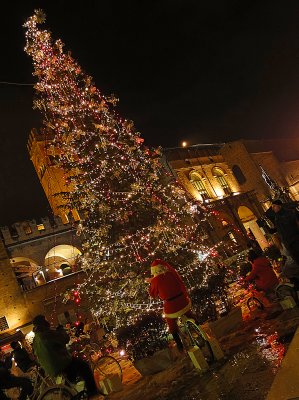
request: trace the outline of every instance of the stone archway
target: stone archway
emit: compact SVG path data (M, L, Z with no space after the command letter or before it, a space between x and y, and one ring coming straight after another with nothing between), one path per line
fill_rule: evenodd
M256 222L257 218L251 209L246 206L242 205L238 207L238 213L239 217L243 224L247 232L248 232L249 229L260 246L262 250L263 250L270 245L269 244L262 231Z
M73 272L75 272L76 268L75 269L78 258L82 255L79 249L71 245L65 244L61 244L63 245L58 245L49 250L45 257L45 266L47 270L50 279L53 279L61 277Z

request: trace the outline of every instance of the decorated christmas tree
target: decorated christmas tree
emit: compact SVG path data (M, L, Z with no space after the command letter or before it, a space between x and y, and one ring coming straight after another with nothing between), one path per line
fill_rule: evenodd
M46 17L39 9L26 21L26 53L32 57L34 68L34 75L37 79L35 107L41 110L44 116L42 132L45 136L53 138L51 143L55 149L51 159L64 170L69 192L60 193L66 212L76 209L81 219L77 233L82 238L83 248L81 266L87 273L85 282L79 289L89 295L92 312L96 315L105 318L107 324L116 328L131 325L142 315L161 309L161 303L150 301L145 277L149 275L149 265L154 258L163 258L179 271L190 291L207 284L209 278L217 273L216 262L217 248L204 246L202 240L202 229L200 224L204 211L200 204L190 201L174 175L162 164L160 150L147 148L132 122L120 117L115 108L117 98L104 96L95 86L91 77L86 74L68 52L64 52L61 40L53 41L49 32L40 28Z

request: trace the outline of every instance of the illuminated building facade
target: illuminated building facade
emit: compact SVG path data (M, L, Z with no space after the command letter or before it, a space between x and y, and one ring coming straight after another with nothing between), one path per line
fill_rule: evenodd
M76 209L74 208L64 208L69 202L62 196L70 191L70 187L67 183L67 175L57 163L55 159L58 150L54 146L52 141L53 137L39 134L34 128L30 134L27 147L32 162L50 205L54 215L60 217L63 223L67 223L71 220L79 221L80 218Z
M170 167L175 173L190 197L199 202L207 209L207 221L210 226L209 235L213 242L222 241L233 241L239 243L241 249L246 247L248 243L248 233L251 232L261 247L264 248L268 246L268 242L265 236L265 232L259 226L257 221L263 215L263 209L257 197L253 187L248 190L243 190L238 180L242 175L236 177L235 172L236 168L228 163L223 156L221 152L225 144L210 144L192 146L185 148L179 148L165 149L164 154L167 162Z
M15 333L16 328L20 329L26 333L34 316L38 314L43 314L54 323L64 323L68 320L75 321L84 308L85 299L80 299L80 305L72 300L65 302L64 297L66 290L70 290L70 294L83 281L84 273L78 269L77 265L81 254L81 244L76 232L76 224L73 220L64 225L59 217L51 219L42 217L38 222L34 220L18 222L10 226L0 227L0 233L2 240L0 244L0 289L2 294L0 298L0 348L3 340L10 335Z
M259 220L270 206L270 199L279 198L287 202L299 199L299 140L238 140L233 142L214 144L204 144L164 150L165 159L191 197L205 205L207 209L216 211L225 228L223 228L214 220L210 218L211 224L215 227L210 234L222 239L228 235L226 231L231 226L225 222L229 220L247 234L252 234L262 248L266 247L270 239L259 225ZM232 231L228 231L230 236Z

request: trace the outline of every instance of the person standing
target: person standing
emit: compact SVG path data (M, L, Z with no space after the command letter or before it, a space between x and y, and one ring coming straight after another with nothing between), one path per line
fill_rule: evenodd
M50 325L43 315L38 315L33 320L35 336L33 342L33 349L38 361L41 366L49 376L54 377L60 374L65 374L68 380L72 382L79 376L85 381L86 389L89 397L98 394L92 371L88 364L84 361L78 358L72 357L67 350L66 346L69 341L69 335L62 329L55 330L50 328Z
M179 329L177 323L178 317L185 315L191 318L195 319L195 317L191 310L191 302L186 288L181 277L175 269L162 259L155 259L151 265L151 274L154 276L145 280L150 284L149 292L150 296L154 298L159 297L163 302L163 307L166 321L168 325L169 331L172 335L177 345L177 347L181 352L183 349L183 345L179 335Z
M275 213L273 222L280 238L283 244L295 262L299 265L299 212L295 209L288 209L285 207L280 199L272 200L272 209Z
M21 370L21 371L25 373L31 368L35 365L35 363L31 358L29 354L25 349L20 346L19 342L15 341L12 341L10 345L13 350L12 355L17 365Z

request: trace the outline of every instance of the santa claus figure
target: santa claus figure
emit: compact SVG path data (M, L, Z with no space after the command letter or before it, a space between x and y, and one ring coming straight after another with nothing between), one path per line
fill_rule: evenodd
M172 335L176 343L179 350L183 350L183 345L180 339L178 332L177 318L185 314L188 317L195 319L194 315L191 310L191 302L186 288L181 277L175 269L162 259L155 259L151 265L151 273L153 277L147 280L150 284L149 292L150 296L155 298L159 297L163 302L165 318L169 328L169 331Z

